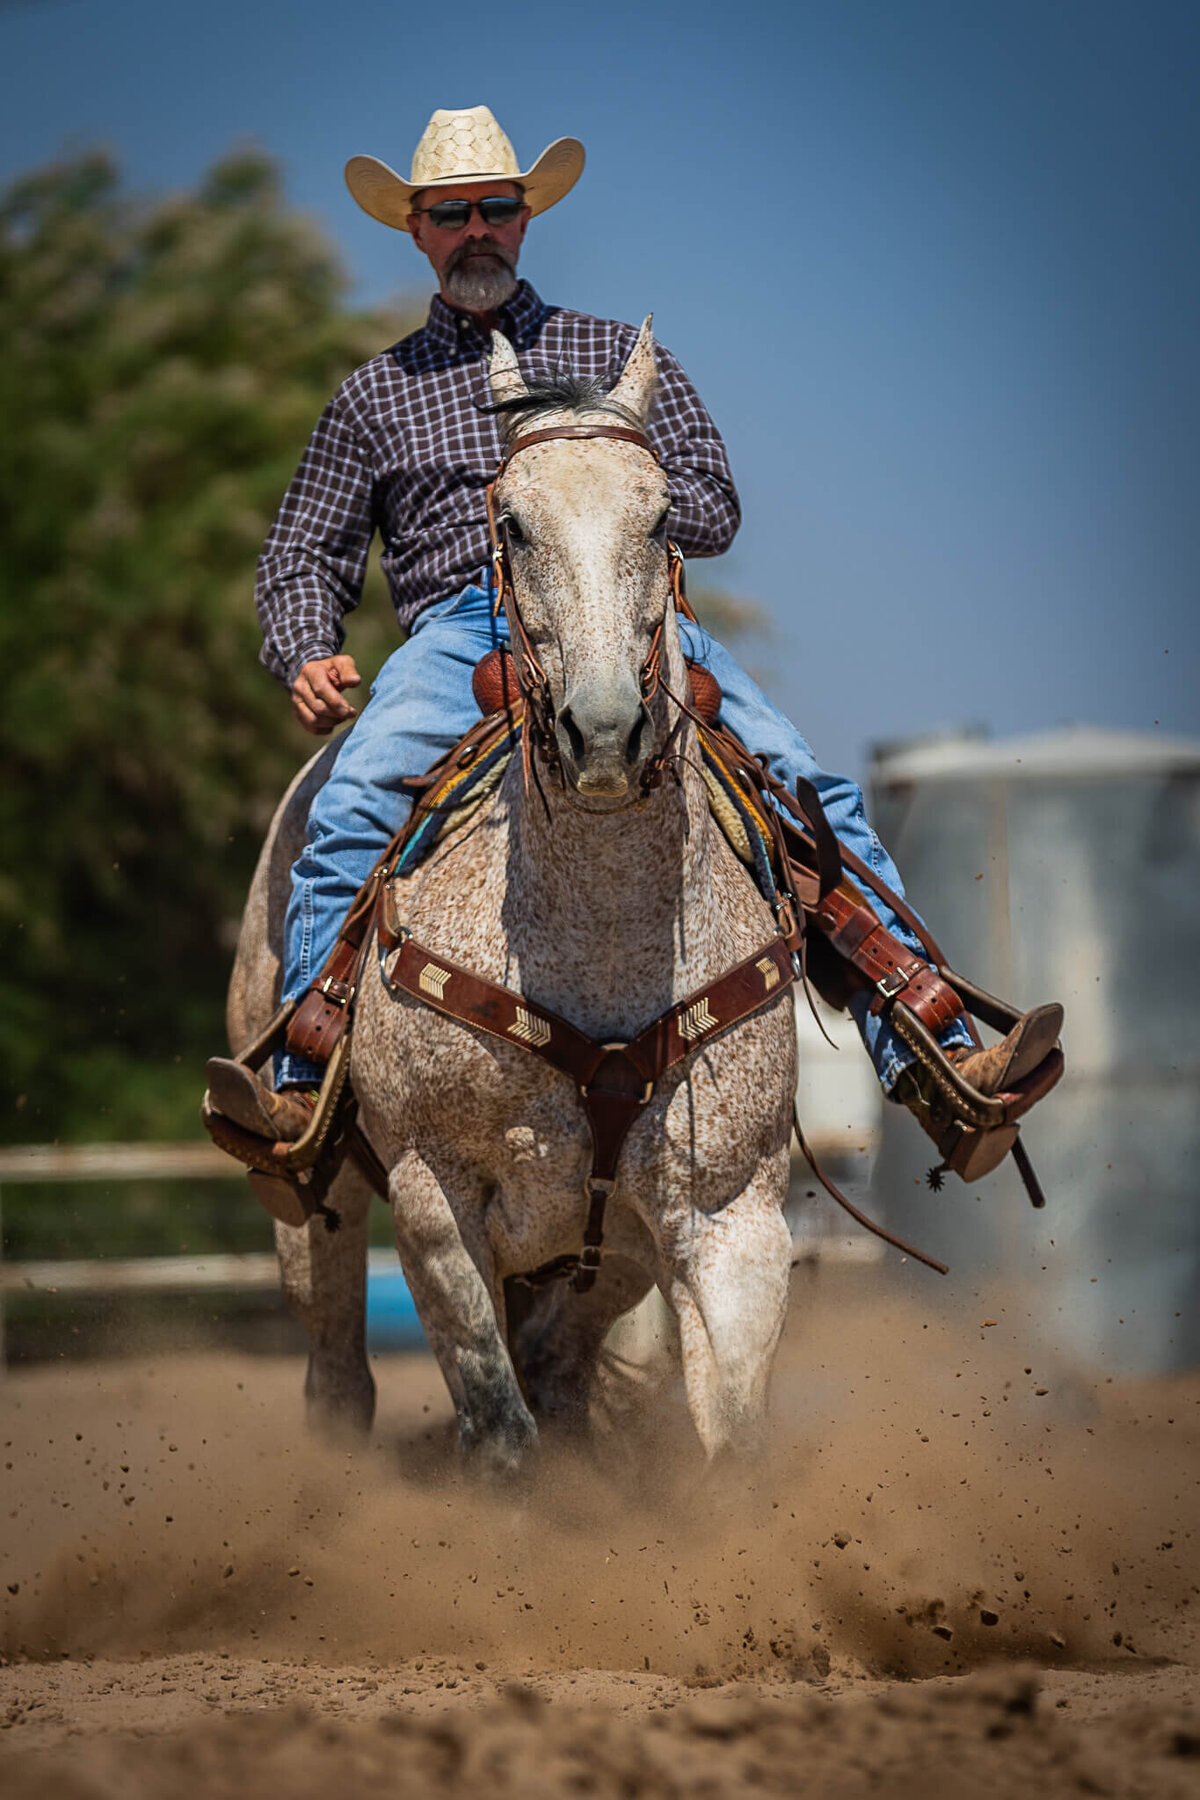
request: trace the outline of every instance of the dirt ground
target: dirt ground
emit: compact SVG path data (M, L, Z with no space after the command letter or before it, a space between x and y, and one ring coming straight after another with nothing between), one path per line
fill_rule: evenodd
M302 1364L209 1352L39 1367L0 1382L3 1530L0 1534L0 1795L75 1800L329 1795L531 1796L936 1795L1200 1796L1200 1375L1133 1383L1072 1371L1028 1337L1020 1304L972 1294L956 1314L933 1313L916 1278L907 1292L866 1273L800 1272L774 1393L770 1448L750 1473L705 1477L673 1390L631 1419L617 1403L593 1450L549 1447L529 1491L501 1496L480 1491L456 1466L446 1394L428 1357L379 1358L380 1420L369 1447L315 1443L302 1432Z

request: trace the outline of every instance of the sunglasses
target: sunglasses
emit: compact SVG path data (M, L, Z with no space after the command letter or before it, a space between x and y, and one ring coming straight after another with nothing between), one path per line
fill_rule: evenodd
M490 226L501 226L513 223L526 205L522 198L491 196L476 201L461 198L445 200L418 210L440 229L459 230L467 225L473 211L477 210L483 223Z

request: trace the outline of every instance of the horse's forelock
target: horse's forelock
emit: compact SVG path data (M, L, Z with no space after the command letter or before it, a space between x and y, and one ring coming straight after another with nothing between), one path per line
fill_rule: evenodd
M640 429L641 421L627 408L610 397L609 387L603 378L581 376L569 367L561 367L543 376L535 377L528 383L526 392L501 401L477 402L480 411L501 417L505 431L512 436L533 425L542 417L565 412L575 414L607 414L623 424Z

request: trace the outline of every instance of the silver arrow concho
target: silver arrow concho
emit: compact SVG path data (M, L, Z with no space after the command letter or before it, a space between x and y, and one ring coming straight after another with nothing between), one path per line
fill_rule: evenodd
M711 1012L705 999L701 999L678 1015L677 1024L680 1035L687 1042L694 1042L718 1025L719 1021Z
M450 971L442 968L432 962L428 962L422 969L418 978L418 984L422 991L430 995L440 1002L443 998L445 988L450 978Z
M515 1022L508 1027L508 1033L521 1042L534 1047L543 1047L551 1041L551 1028L545 1020L517 1004Z

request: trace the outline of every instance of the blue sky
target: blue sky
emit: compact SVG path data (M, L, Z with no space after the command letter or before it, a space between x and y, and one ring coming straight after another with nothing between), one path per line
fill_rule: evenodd
M862 772L870 742L971 720L1004 734L1072 721L1171 732L1200 732L1200 212L1198 208L1200 7L1166 0L837 0L819 4L578 4L402 8L369 0L166 7L150 0L0 0L0 178L76 146L109 144L139 189L184 187L234 142L256 141L282 159L289 194L339 243L359 298L430 290L429 271L407 240L360 214L341 182L346 157L367 150L403 170L432 107L490 103L527 163L556 135L581 136L590 158L579 188L531 228L523 268L548 299L634 321L653 308L659 334L683 359L729 441L746 521L719 579L770 608L773 634L747 653L828 766Z

